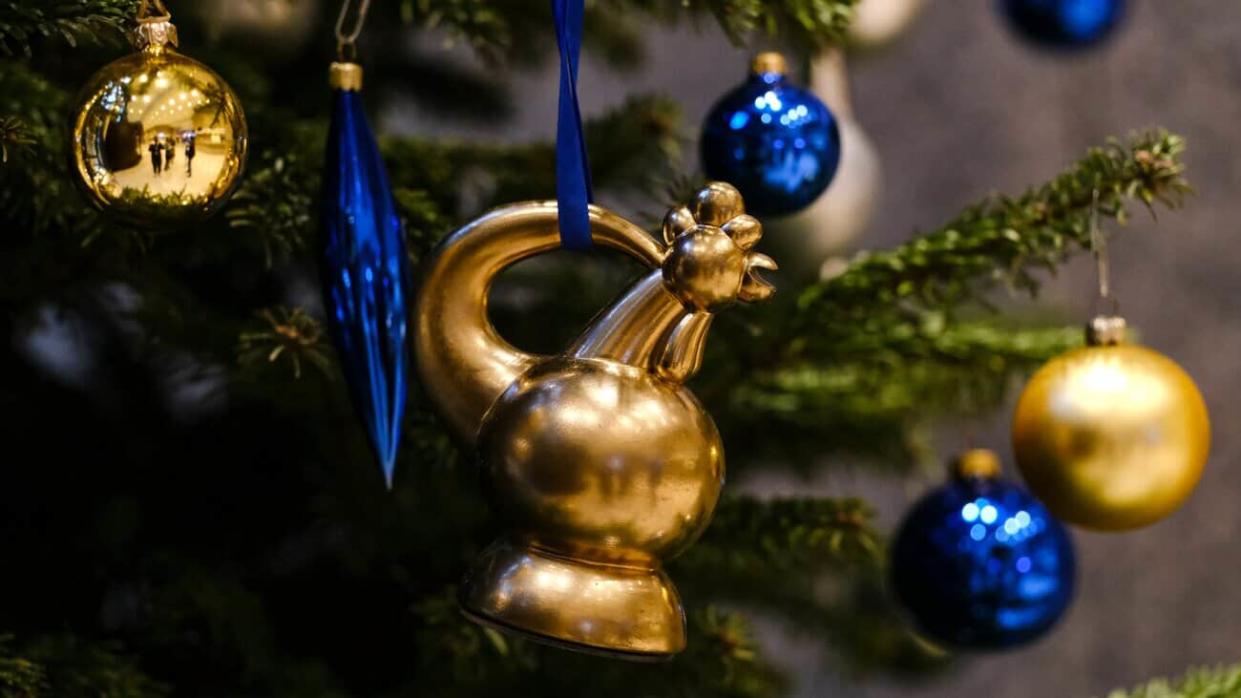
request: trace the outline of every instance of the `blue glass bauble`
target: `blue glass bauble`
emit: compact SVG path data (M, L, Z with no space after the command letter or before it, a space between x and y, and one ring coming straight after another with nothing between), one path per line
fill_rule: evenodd
M762 54L755 62L754 70L746 82L722 98L711 110L705 120L700 145L703 170L709 179L729 182L741 191L748 211L760 215L785 215L805 208L825 191L836 172L841 156L841 140L836 118L813 93L787 83L783 60L776 54Z
M333 83L340 77L337 70L356 69L358 83L335 88L333 114L326 153L322 217L321 276L327 315L353 403L364 425L389 484L392 480L406 398L409 357L407 349L407 260L403 230L376 141L367 121L360 94L360 68L351 63L333 65Z
M1126 5L1125 0L1000 0L1001 4L1009 22L1020 35L1037 44L1061 48L1084 48L1095 44L1107 37L1122 18Z
M958 476L922 499L905 519L892 547L892 570L894 590L922 633L943 644L964 649L1001 649L1029 642L1045 633L1061 618L1072 600L1075 578L1075 554L1067 531L1035 498L1014 484L989 476Z

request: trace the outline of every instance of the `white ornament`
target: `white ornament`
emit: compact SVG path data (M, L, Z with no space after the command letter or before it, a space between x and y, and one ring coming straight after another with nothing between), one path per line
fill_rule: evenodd
M878 48L893 41L908 28L924 6L924 0L863 0L854 6L853 19L848 30L848 39L852 45L862 48Z
M848 82L843 53L838 48L822 52L812 61L810 87L837 117L841 138L841 158L836 175L826 192L805 210L787 218L771 222L770 226L779 242L788 247L794 247L798 253L794 258L786 254L782 259L803 259L804 272L817 275L822 261L838 253L867 229L872 219L882 188L882 171L880 159L876 150L854 115L849 97Z

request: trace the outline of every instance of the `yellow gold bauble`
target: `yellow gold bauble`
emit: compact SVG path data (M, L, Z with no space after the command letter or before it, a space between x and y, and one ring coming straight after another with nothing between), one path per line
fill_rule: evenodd
M1123 343L1123 319L1110 317L1096 319L1088 332L1089 346L1070 351L1045 364L1032 378L1018 401L1013 423L1013 441L1016 460L1030 488L1058 518L1096 530L1124 530L1146 526L1174 512L1190 495L1200 479L1209 452L1210 430L1207 408L1194 382L1176 363L1154 350Z
M240 102L231 88L210 68L175 51L176 32L166 17L141 22L137 38L140 51L111 63L94 75L83 89L73 125L71 151L79 183L95 206L127 222L145 227L164 227L203 219L221 208L237 185L247 154L247 126Z

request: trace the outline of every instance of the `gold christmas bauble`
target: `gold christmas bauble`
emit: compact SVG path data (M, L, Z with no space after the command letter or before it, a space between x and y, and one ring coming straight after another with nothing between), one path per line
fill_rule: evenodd
M139 35L140 51L109 64L92 77L82 91L73 126L71 150L80 183L95 206L130 223L146 227L163 227L203 219L218 210L234 190L244 165L247 148L247 125L239 100L228 84L208 67L175 51L175 29L167 23L143 23Z
M1172 513L1190 496L1200 478L1209 453L1210 429L1207 408L1194 382L1174 361L1151 349L1123 343L1120 318L1100 318L1092 325L1092 345L1067 352L1047 363L1031 379L1019 399L1013 422L1013 441L1016 460L1030 488L1057 517L1074 524L1098 530L1124 530L1146 526Z

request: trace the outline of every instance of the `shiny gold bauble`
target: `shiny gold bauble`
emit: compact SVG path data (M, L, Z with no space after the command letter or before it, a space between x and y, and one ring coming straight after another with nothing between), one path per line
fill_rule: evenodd
M71 151L79 182L95 206L132 224L154 229L203 219L222 207L237 184L245 162L247 147L247 126L239 100L230 87L210 68L173 50L175 33L148 44L143 50L113 62L94 75L84 87L73 125Z
M1032 378L1019 399L1013 423L1013 441L1016 460L1029 487L1057 517L1074 524L1098 530L1124 530L1146 526L1172 513L1190 496L1200 478L1209 453L1210 429L1206 406L1192 379L1173 361L1153 350L1124 343L1118 318L1100 318L1092 330L1094 344L1065 353L1044 365Z
M684 384L698 370L713 313L737 301L762 301L773 292L758 272L776 265L753 249L762 233L760 222L744 213L740 194L731 186L716 182L700 192L692 206L673 209L665 220L663 240L658 241L636 225L596 206L589 209L595 244L628 253L649 270L561 354L546 357L521 352L500 338L486 315L490 283L506 266L559 247L556 202L527 202L494 210L449 237L427 262L414 313L416 357L421 381L456 437L478 454L489 496L508 526L506 534L482 553L462 585L461 600L465 614L479 622L566 647L634 659L664 658L685 648L685 620L677 592L660 563L685 549L707 526L723 485L724 456L721 438L709 414Z

